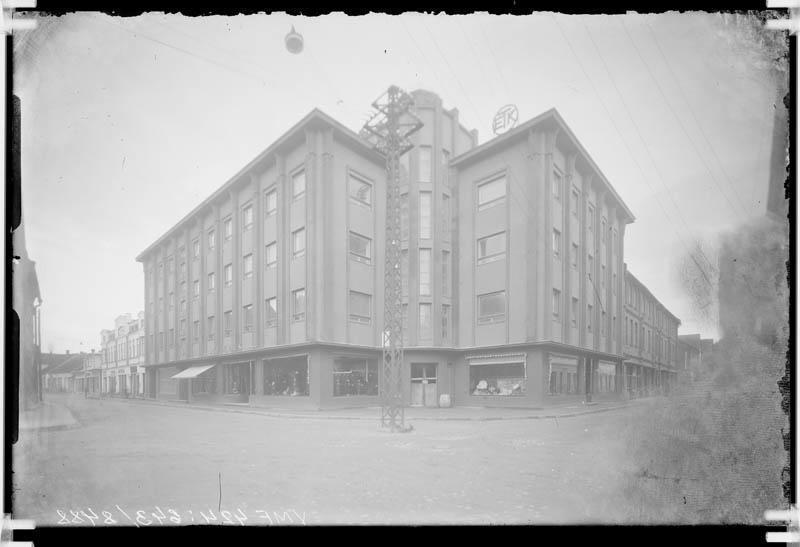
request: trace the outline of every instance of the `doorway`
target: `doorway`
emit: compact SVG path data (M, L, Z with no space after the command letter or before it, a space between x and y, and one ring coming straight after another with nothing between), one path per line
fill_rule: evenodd
M438 406L437 395L437 363L411 363L411 400L410 405L415 406L434 407Z
M242 403L247 403L249 400L251 373L251 362L244 362L242 363L231 364L224 367L224 392L227 398Z

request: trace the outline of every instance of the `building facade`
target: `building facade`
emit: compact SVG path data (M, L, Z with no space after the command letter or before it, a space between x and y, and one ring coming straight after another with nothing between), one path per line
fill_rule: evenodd
M144 347L145 343L144 312L140 312L135 316L126 313L115 318L115 330L101 330L101 348L102 358L100 376L100 388L102 393L114 396L133 397L139 397L144 395ZM92 361L92 365L96 367L96 361Z
M587 392L616 394L627 392L623 347L624 234L633 216L555 109L549 111L478 147L476 133L461 126L457 109L447 110L435 93L414 91L415 113L425 125L412 138L415 148L401 158L404 379L406 401L413 405L466 404L523 406L580 397ZM146 394L151 397L310 408L377 404L383 320L385 160L355 133L315 109L137 257L144 270Z
M89 353L84 355L81 368L79 372L76 376L75 385L75 391L87 395L96 396L101 394L103 365L103 352L96 352L93 348Z
M665 392L676 383L679 368L678 363L678 329L681 321L666 309L637 278L625 266L625 309L624 346L626 383L631 395L642 395L657 392Z

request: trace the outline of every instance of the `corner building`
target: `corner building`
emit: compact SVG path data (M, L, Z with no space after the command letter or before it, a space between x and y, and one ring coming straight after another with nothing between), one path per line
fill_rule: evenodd
M425 124L413 137L415 148L401 158L403 309L405 357L403 375L407 404L437 406L446 399L457 405L531 405L583 396L588 378L592 392L618 394L627 391L622 339L625 227L634 217L557 112L553 109L478 147L477 133L461 126L457 109L446 110L435 93L414 91L416 114ZM137 257L145 272L146 393L152 397L284 407L377 406L383 320L385 162L360 136L315 109Z

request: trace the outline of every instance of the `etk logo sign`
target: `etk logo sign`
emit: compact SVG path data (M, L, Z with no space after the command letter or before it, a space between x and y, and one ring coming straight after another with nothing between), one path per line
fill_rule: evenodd
M516 126L519 116L517 107L512 104L508 104L499 109L493 120L492 128L495 135L500 135L510 130Z

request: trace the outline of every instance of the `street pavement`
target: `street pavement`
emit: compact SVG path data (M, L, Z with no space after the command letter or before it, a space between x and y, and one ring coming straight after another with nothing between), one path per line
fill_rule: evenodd
M39 525L70 525L245 524L384 524L623 523L636 509L627 506L620 487L633 472L627 462L623 432L631 416L631 406L600 402L591 414L581 407L529 411L525 414L504 413L503 419L482 420L468 419L475 411L462 411L463 419L425 419L425 414L409 418L415 429L409 433L390 433L380 429L377 419L331 419L332 414L294 414L294 419L262 413L219 411L147 403L86 399L79 394L47 397L66 408L79 426L66 429L23 429L14 448L14 518L34 519Z

